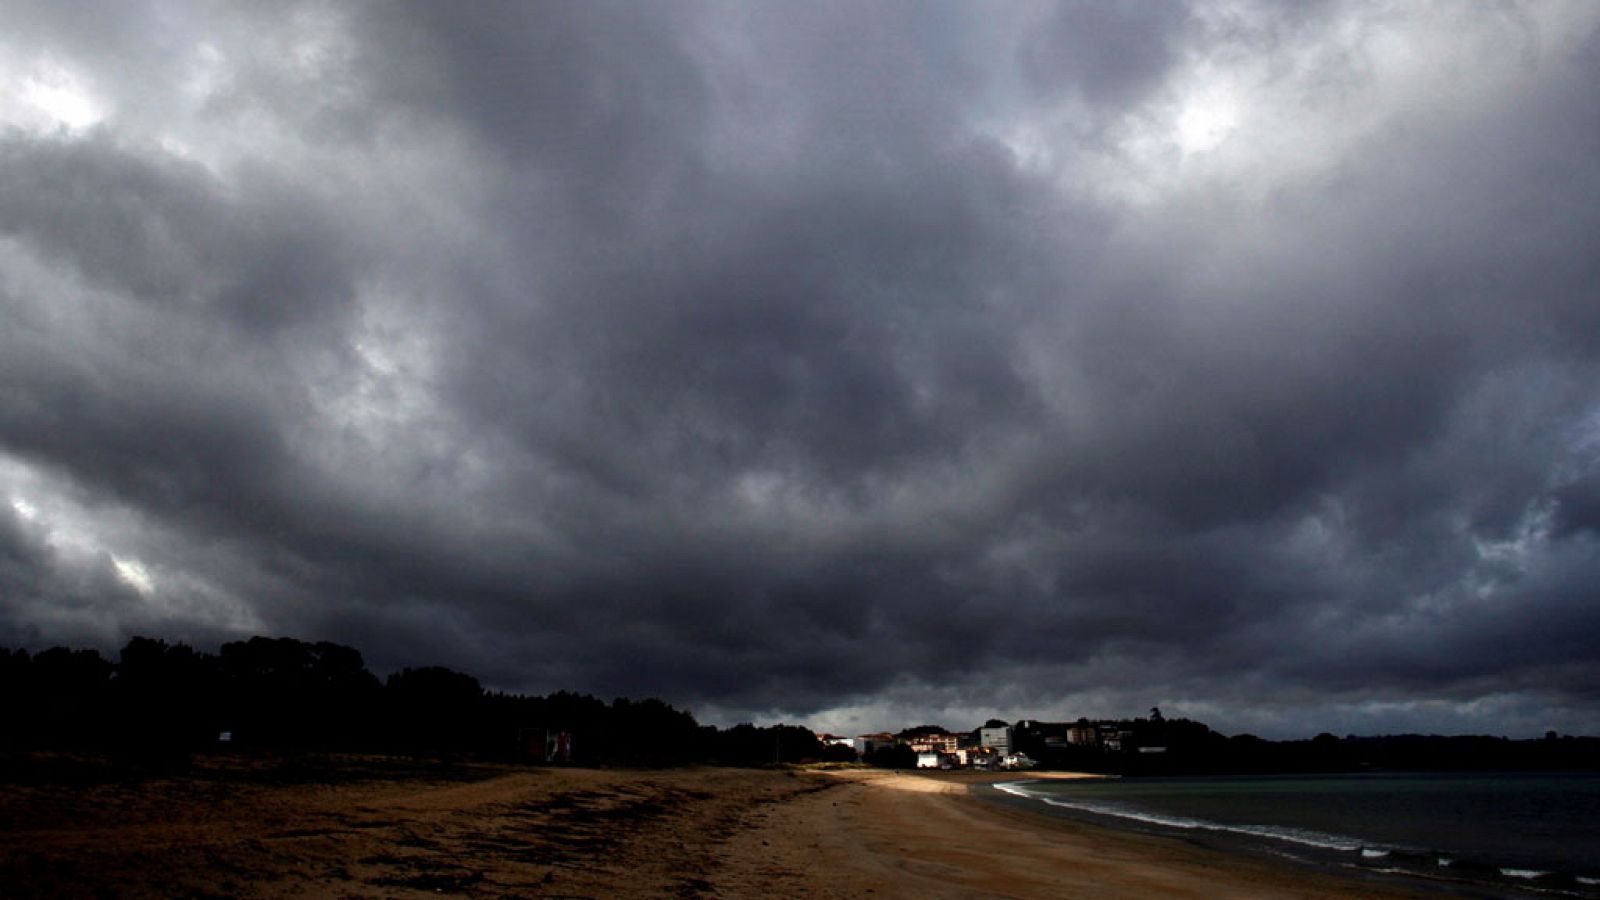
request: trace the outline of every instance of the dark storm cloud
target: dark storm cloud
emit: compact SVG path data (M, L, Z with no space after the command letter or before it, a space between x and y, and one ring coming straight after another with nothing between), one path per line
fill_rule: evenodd
M44 8L9 13L0 161L0 543L0 643L116 642L143 629L204 641L257 630L352 642L380 667L441 661L507 688L661 695L724 716L797 715L864 727L985 714L1123 714L1156 703L1236 728L1363 730L1413 718L1444 728L1595 728L1595 486L1600 460L1596 51L1592 15L1544 8L1474 15L1447 32L1427 16L1330 3L1307 7L1183 5L656 7L576 3L453 9L433 4L292 8L283 16L161 5L95 19Z
M348 263L338 255L343 239L329 220L269 179L244 178L237 197L223 198L223 190L199 166L137 157L102 137L78 140L7 140L0 149L0 185L9 199L0 217L0 230L25 240L64 265L74 267L100 288L126 291L145 303L189 308L211 320L245 329L277 329L307 317L336 312L350 294Z
M1132 4L1106 4L1069 0L1056 6L1022 48L1023 69L1038 92L1079 92L1092 106L1123 107L1139 100L1141 94L1160 86L1178 51L1182 32L1189 22L1190 11L1181 1Z

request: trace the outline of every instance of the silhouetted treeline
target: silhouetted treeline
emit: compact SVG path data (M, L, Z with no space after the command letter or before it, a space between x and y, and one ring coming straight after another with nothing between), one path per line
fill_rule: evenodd
M1256 770L1318 771L1409 770L1450 771L1490 770L1513 771L1568 771L1600 768L1600 738L1548 735L1542 738L1517 740L1488 736L1448 736L1413 734L1338 737L1325 733L1308 740L1275 742L1257 741L1255 750L1261 761ZM1231 741L1250 741L1249 735Z
M1345 773L1368 771L1564 771L1600 769L1600 738L1548 735L1539 739L1514 740L1503 737L1405 734L1367 737L1324 734L1305 740L1270 741L1249 734L1227 737L1194 720L1151 717L1093 723L1101 734L1113 736L1115 749L1099 744L1078 747L1065 741L1065 730L1078 723L1019 722L1015 728L1016 747L1046 768L1134 775Z
M706 763L749 765L855 759L850 747L824 746L804 727L739 725L724 730L698 724L691 714L655 699L610 701L564 691L540 697L487 692L473 676L439 667L406 668L381 681L368 670L359 651L339 644L261 637L224 644L216 654L137 636L111 662L93 650L54 648L34 654L0 648L0 751L61 750L111 753L140 762L165 763L210 750L334 751L469 756L490 759L652 766ZM1191 719L1164 719L1156 709L1149 718L1073 723L1017 722L1013 746L1047 768L1134 774L1349 772L1376 770L1571 770L1600 768L1600 738L1549 736L1534 740L1416 735L1369 737L1323 735L1307 740L1274 742L1248 735L1226 737ZM936 725L902 731L902 743L877 747L864 761L881 767L910 768L918 761L904 741L946 731Z
M358 650L337 644L262 637L224 644L216 655L150 638L135 637L112 663L93 650L49 649L36 654L0 649L0 749L109 752L153 762L176 760L196 752L221 749L456 754L504 760L557 760L590 765L770 764L827 758L811 730L796 726L714 728L698 724L691 714L655 699L607 701L568 692L534 696L488 692L470 675L438 667L407 668L381 680L368 671Z

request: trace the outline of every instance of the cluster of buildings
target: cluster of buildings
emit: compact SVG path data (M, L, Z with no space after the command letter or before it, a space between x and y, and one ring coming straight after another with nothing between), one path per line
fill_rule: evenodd
M974 731L950 733L938 728L921 728L895 734L885 732L848 737L820 733L817 738L825 745L849 746L861 759L901 747L915 756L917 768L944 769L968 768L985 769L1025 769L1038 764L1023 748L1051 757L1057 751L1099 751L1107 753L1165 754L1166 748L1148 725L1161 726L1160 711L1153 710L1153 720L1109 721L1044 722L1024 719L1012 725L993 720ZM1133 730L1138 726L1147 726L1139 731Z
M818 739L826 745L850 746L858 757L868 757L885 750L903 747L916 755L916 767L942 769L968 768L987 769L1018 769L1031 767L1037 763L1014 748L1012 726L982 727L972 732L957 733L917 731L897 735L885 732L861 735L853 738L819 733Z

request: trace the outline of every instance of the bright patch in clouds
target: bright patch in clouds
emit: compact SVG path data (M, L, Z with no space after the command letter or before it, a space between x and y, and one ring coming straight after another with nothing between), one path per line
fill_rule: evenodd
M93 126L106 116L100 104L78 77L68 69L49 61L36 65L22 80L18 97L23 109L7 117L17 120L13 123L32 130L51 130L64 128L70 131L81 131Z
M133 559L126 559L113 555L112 559L117 576L141 594L148 595L154 591L154 583L146 567L138 561Z
M11 501L11 505L13 509L20 518L26 521L34 521L38 515L38 511L37 507L25 500L19 497L13 497Z
M1222 144L1235 130L1240 118L1239 102L1234 91L1218 86L1208 86L1193 93L1184 104L1176 122L1176 139L1184 155L1206 152Z

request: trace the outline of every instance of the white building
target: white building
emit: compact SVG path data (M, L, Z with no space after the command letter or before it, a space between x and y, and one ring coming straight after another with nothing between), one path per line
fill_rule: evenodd
M1012 737L1012 730L1010 726L1002 726L1000 727L982 727L979 732L979 745L993 749L1002 756L1011 752L1013 746Z
M991 769L996 767L999 757L992 751L980 748L960 748L955 755L957 766L981 769Z
M959 746L959 736L955 734L929 734L912 739L909 743L910 748L918 753L929 752L936 752L950 754L955 753Z
M846 736L839 736L826 733L816 733L817 740L825 746L841 746L855 749L856 739Z
M1021 753L1008 753L1002 757L999 764L1002 769L1022 769L1031 768L1038 763L1026 755Z

